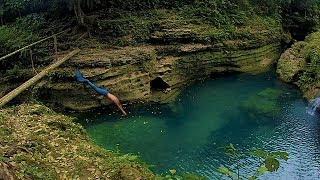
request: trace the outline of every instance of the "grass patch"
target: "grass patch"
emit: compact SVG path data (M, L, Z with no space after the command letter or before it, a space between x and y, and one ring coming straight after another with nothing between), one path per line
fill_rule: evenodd
M128 175L131 177L146 179L152 179L155 175L144 166L137 163L137 157L127 154L125 155L115 154L101 148L91 142L82 126L74 122L74 119L63 115L57 114L45 106L39 105L28 105L24 104L19 106L0 110L0 166L6 167L0 171L1 172L6 170L8 177L13 177L23 179L57 179L62 178L71 179L82 178L86 179L91 178L124 179L122 176L128 176L122 173L129 168L133 168L135 173Z

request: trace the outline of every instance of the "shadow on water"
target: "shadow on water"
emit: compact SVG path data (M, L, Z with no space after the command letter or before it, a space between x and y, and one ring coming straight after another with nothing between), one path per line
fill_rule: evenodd
M285 84L277 80L273 72L256 75L238 74L199 82L185 89L180 95L175 102L163 105L155 104L143 104L131 105L126 109L130 115L120 120L120 115L116 113L100 112L86 114L79 118L81 122L86 128L88 133L100 146L114 150L119 148L121 152L138 154L146 163L155 165L153 170L158 173L163 173L175 168L178 172L194 172L212 179L222 178L215 170L222 165L229 167L227 160L222 148L230 143L234 144L243 152L254 147L261 149L273 151L285 151L289 153L289 160L281 165L280 170L274 173L267 173L259 178L264 179L320 179L319 120L319 115L311 116L305 112L307 104L298 90L293 86ZM254 165L249 165L243 169L243 175L249 175ZM249 156L243 160L251 160Z

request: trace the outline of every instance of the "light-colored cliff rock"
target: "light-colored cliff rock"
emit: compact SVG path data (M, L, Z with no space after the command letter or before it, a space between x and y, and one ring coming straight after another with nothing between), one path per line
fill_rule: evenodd
M71 60L62 67L52 73L53 78L39 87L40 93L39 98L46 102L74 110L85 110L102 106L111 103L104 98L98 95L90 88L76 82L73 77L76 69L80 69L84 76L99 86L105 87L114 94L120 97L122 102L150 101L163 102L167 102L174 99L186 85L200 79L224 72L252 72L261 71L274 63L279 56L281 50L280 43L274 43L262 47L243 50L229 50L221 48L217 48L213 45L197 44L161 45L153 45L133 47L127 47L116 49L105 49L101 50L91 49L87 49Z

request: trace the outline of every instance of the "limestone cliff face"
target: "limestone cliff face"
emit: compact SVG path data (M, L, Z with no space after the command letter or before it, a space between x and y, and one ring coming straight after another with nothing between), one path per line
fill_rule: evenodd
M295 84L300 88L304 95L308 99L312 99L320 94L320 49L319 45L320 37L320 30L307 36L305 41L297 42L289 49L282 54L277 66L277 73L282 80Z
M296 80L298 73L302 71L306 64L306 60L301 52L305 45L305 43L303 42L297 42L290 48L283 53L280 58L277 65L277 75L278 73L280 79L286 82L292 82Z
M113 19L99 19L96 25L92 27L92 35L97 39L97 43L91 39L77 39L77 35L63 43L59 44L59 47L81 47L82 52L66 62L60 67L51 72L48 77L31 89L32 93L38 100L46 102L54 107L62 107L77 110L86 110L110 104L104 97L99 96L90 88L76 82L74 76L76 69L80 69L84 76L99 86L104 86L113 94L117 95L123 103L138 101L147 101L166 102L174 99L185 86L202 78L218 76L222 73L231 71L242 72L256 72L265 70L278 59L282 51L281 43L290 41L290 35L284 32L280 23L277 19L253 16L239 24L235 22L227 25L211 23L207 21L207 17L186 16L174 10L153 10L150 15L123 16ZM9 85L18 82L14 79L23 81L33 76L33 70L27 69L23 71L19 70L7 75ZM0 93L5 94L10 88L1 88ZM123 46L116 48L101 48L111 45Z
M280 42L277 41L259 46L255 42L250 48L250 43L245 46L238 45L243 41L234 41L232 46L225 44L216 44L194 43L163 45L149 45L133 47L126 47L115 49L87 49L50 74L51 78L44 81L38 86L40 94L38 96L42 101L74 110L86 110L102 106L110 103L104 98L98 95L89 87L85 87L81 84L77 83L74 78L74 73L76 69L80 69L84 76L99 86L105 87L111 92L119 97L122 102L145 101L168 102L176 97L179 93L187 84L197 80L227 71L250 72L260 71L268 67L276 61L280 55L281 49Z

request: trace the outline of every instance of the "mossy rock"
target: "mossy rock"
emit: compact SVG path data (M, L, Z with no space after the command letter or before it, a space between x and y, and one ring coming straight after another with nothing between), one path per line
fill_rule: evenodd
M276 116L279 110L278 98L282 93L282 91L269 88L266 88L266 89L250 97L242 103L241 108L243 111L247 112L248 118L248 119L257 123L267 123L268 121Z
M280 96L282 93L282 91L280 90L278 90L270 88L267 88L257 94L258 96L272 100L277 100Z
M312 33L306 37L305 41L297 42L289 49L282 54L277 66L277 73L282 80L296 84L300 88L303 93L305 98L310 99L308 100L315 98L320 92L320 65L319 67L320 61L320 49L319 45L320 35L319 29L317 32Z
M127 154L125 155L114 154L98 146L92 142L81 125L74 122L73 118L56 113L50 109L42 105L35 104L31 105L23 104L16 107L6 108L0 109L0 179L30 179L133 179L126 174L136 173L134 177L142 179L154 179L153 173L144 166L137 163L136 156Z
M286 82L290 82L294 81L295 76L303 69L306 63L306 61L301 52L305 45L305 43L303 42L297 42L289 49L282 54L278 62L277 67L277 73L281 80L285 81Z

